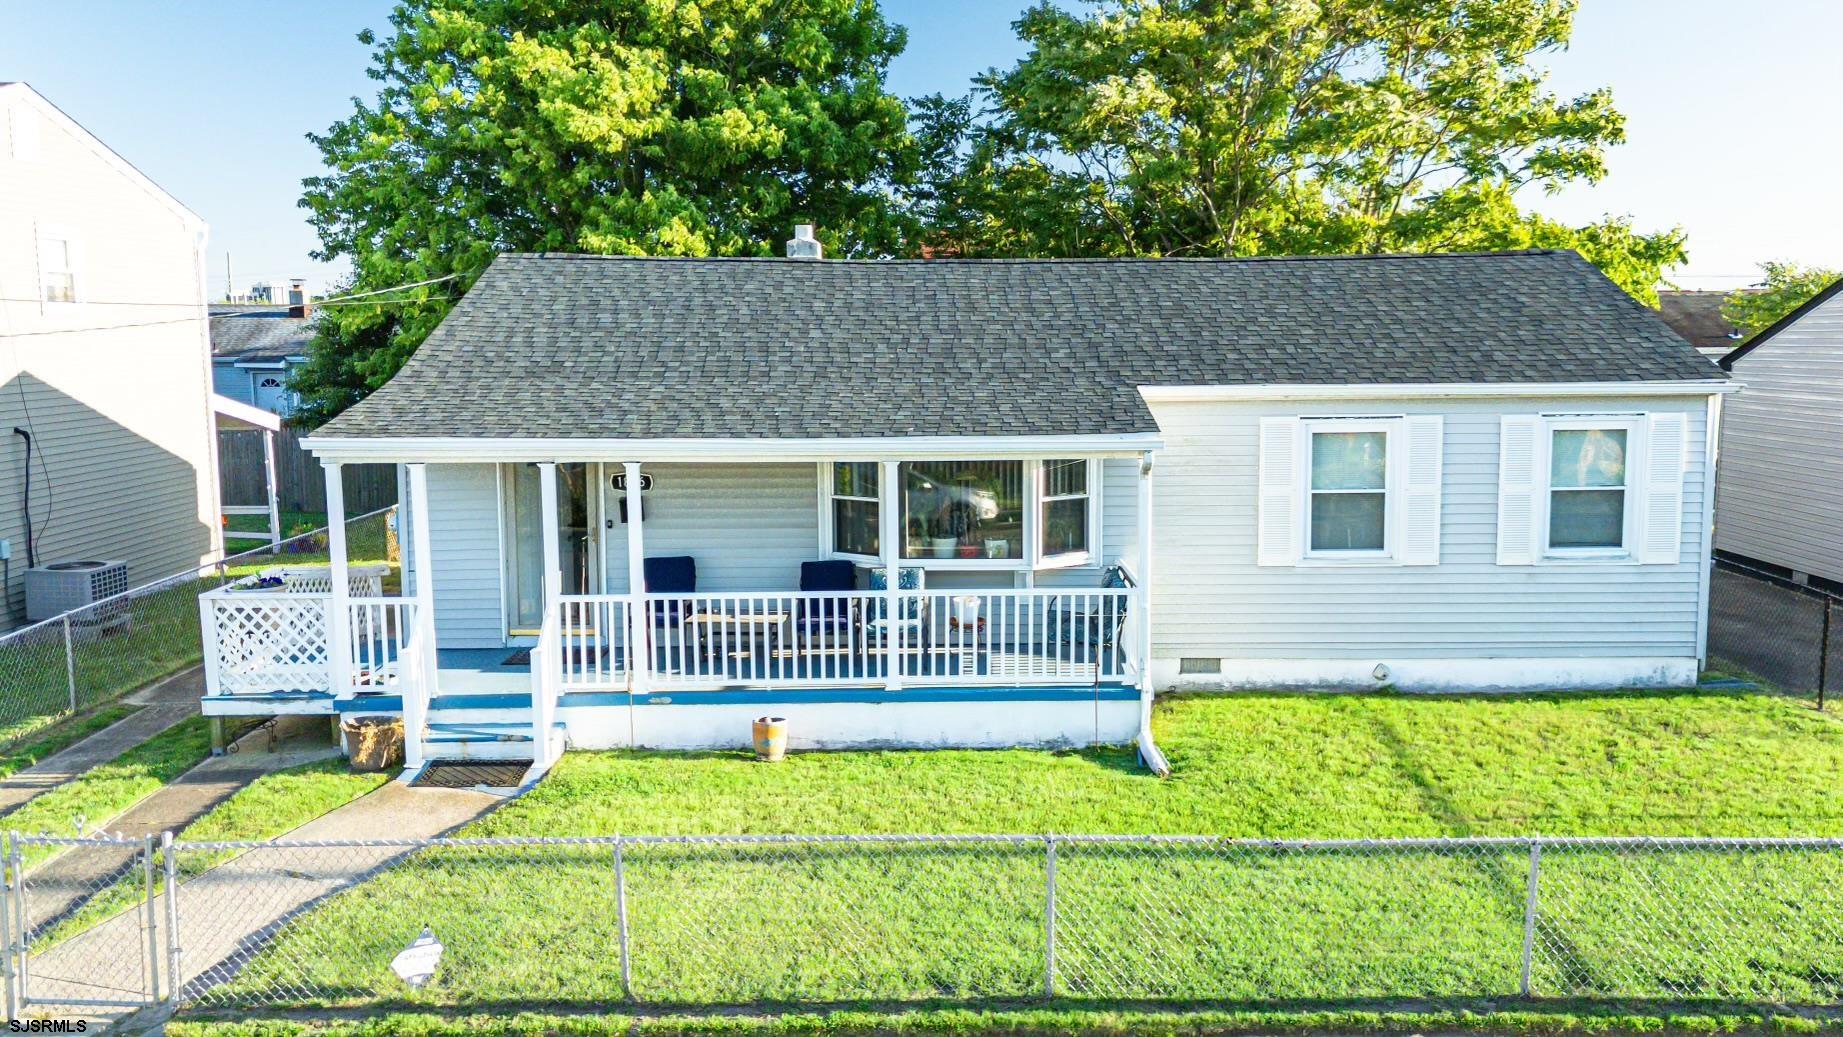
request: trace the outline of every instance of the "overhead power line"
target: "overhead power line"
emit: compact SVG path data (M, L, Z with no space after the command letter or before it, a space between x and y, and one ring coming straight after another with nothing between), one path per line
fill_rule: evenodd
M395 303L428 301L427 298L387 300L368 302L359 301L379 295L446 282L459 278L462 274L450 274L442 277L363 292L320 299L309 299L304 305L311 307L343 305L386 305ZM98 305L144 307L180 307L196 309L200 304L195 301L161 301L99 300L85 298L75 305ZM33 297L0 297L0 302L37 303L45 300ZM261 304L276 310L292 308L289 303ZM206 303L207 310L214 305L223 306L241 304L223 303L214 304Z
M436 284L456 279L461 274L450 274L439 278L308 302L307 307L355 305L360 306L379 306L433 301L427 297L408 299L375 299L371 297L393 292ZM160 320L46 329L37 331L0 333L0 339L13 339L98 331L124 330L187 323L201 319L195 315ZM183 303L107 301L85 300L75 305L170 306L182 306L196 311L199 303ZM24 299L0 297L0 302L38 303L44 301L36 298ZM242 314L218 314L219 319L251 315L247 310ZM275 310L292 308L282 305L276 305Z

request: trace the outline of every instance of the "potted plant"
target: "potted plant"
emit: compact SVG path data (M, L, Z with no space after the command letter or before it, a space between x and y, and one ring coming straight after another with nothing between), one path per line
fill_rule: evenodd
M930 523L931 548L934 558L954 558L961 539L971 530L973 517L968 505L962 501L950 500L934 513Z

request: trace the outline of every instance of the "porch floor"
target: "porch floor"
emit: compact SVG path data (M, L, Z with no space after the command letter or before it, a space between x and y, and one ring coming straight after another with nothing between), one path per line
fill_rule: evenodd
M675 680L745 687L769 683L785 684L805 681L882 683L888 676L889 657L879 652L800 654L754 650L724 650L721 645L708 652L675 646L655 648L652 669L662 690ZM987 649L935 647L903 654L901 669L905 680L1008 677L1029 685L1119 684L1119 676L1103 676L1098 682L1092 662L1069 662L1064 648L1018 645ZM524 651L510 646L486 649L443 649L438 652L439 694L517 694L530 692L530 663ZM621 647L570 647L570 669L619 675L626 667L625 652Z

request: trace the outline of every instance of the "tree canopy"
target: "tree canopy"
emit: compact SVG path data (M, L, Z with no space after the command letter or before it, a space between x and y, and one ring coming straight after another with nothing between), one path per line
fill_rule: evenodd
M1574 227L1526 210L1524 193L1598 181L1625 125L1604 89L1565 99L1548 90L1538 59L1567 45L1574 0L1092 0L1076 11L1042 0L1014 24L1029 52L1012 68L979 76L970 95L899 100L885 89L885 72L906 38L870 0L399 0L387 36L364 35L379 93L314 140L328 171L306 181L303 202L321 239L320 258L349 257L357 291L457 275L453 281L326 313L310 360L294 378L308 421L324 420L389 379L495 254L514 249L660 255L770 254L798 222L816 223L830 253L851 255L1184 256L1576 248L1633 295L1653 304L1660 270L1684 258L1682 232L1642 233L1620 218Z
M1843 273L1835 270L1802 266L1794 263L1769 261L1760 265L1764 275L1761 286L1731 292L1724 298L1721 308L1722 316L1735 326L1748 338L1767 328L1834 283Z
M312 358L296 379L308 421L324 420L386 381L445 314L454 297L499 252L549 250L645 255L767 255L800 222L817 223L829 250L887 255L911 235L888 186L911 171L914 159L904 103L883 88L888 61L904 47L905 31L888 23L870 0L400 0L388 36L360 35L374 49L369 75L380 84L378 95L313 140L329 171L305 181L304 205L321 240L317 258L349 257L354 267L350 288L373 289L459 273L459 281L426 292L426 303L343 307L323 313Z
M1015 23L1030 50L1012 69L986 73L968 98L927 98L917 107L924 153L937 159L919 203L938 247L964 254L1213 256L1576 247L1635 295L1652 302L1660 267L1682 259L1682 233L1638 234L1622 219L1573 228L1520 209L1518 193L1598 180L1606 174L1605 150L1624 140L1624 123L1605 89L1568 99L1550 93L1534 59L1567 44L1574 3L1544 0L1100 0L1078 13L1044 0Z

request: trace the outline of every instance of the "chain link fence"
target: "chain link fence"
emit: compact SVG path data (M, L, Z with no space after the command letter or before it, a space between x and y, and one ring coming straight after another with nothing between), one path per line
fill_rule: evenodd
M332 1008L598 1006L619 1002L698 1006L928 1001L988 1002L1041 998L1183 1002L1247 1000L1567 998L1821 1005L1843 999L1843 839L1451 839L1296 842L1153 836L999 836L634 838L228 843L14 837L6 887L5 990L14 1012L59 1015L146 1004L235 1012Z
M278 564L326 562L326 530L322 528L288 539L272 549L267 546L164 577L0 637L0 749L24 740L58 718L105 703L198 663L202 654L197 595L228 583L254 578L261 569ZM389 507L351 519L347 523L348 555L353 561L386 559Z
M1843 689L1843 597L1822 587L1793 582L1788 575L1724 556L1717 560L1711 579L1708 651L1713 662L1757 676L1785 690L1814 696L1821 706Z

